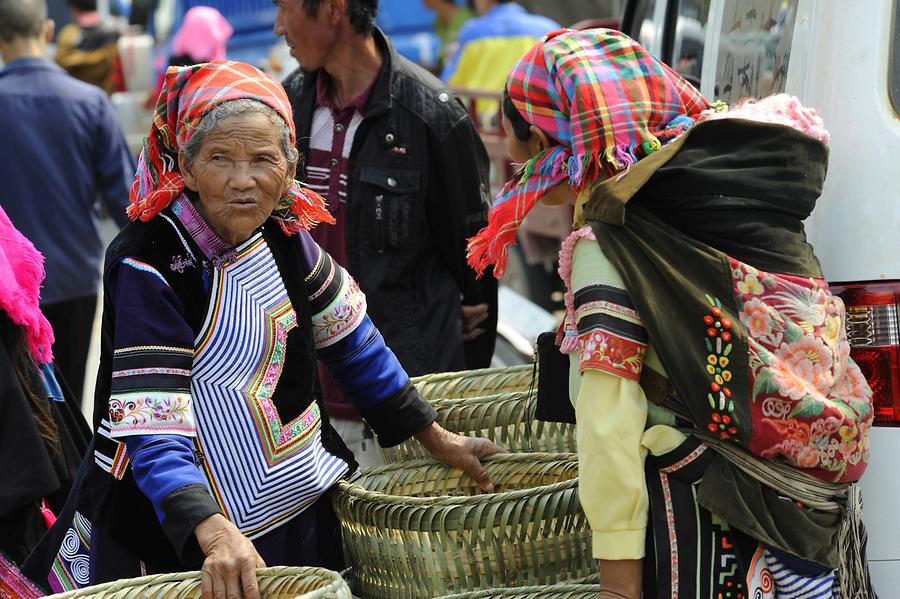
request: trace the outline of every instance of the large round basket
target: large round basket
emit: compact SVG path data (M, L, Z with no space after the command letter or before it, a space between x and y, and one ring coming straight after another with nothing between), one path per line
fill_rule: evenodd
M201 595L200 572L194 571L148 576L130 579L124 579L51 596L56 599L199 599ZM351 599L352 595L347 584L338 573L323 568L305 567L279 567L257 569L257 576L262 599Z
M421 395L428 400L472 397L529 390L537 371L532 364L503 368L492 368L464 371L429 374L413 378L412 381Z
M599 584L591 584L566 583L554 585L490 589L443 596L437 599L595 599L599 594L601 588Z
M485 494L466 475L432 459L390 465L366 471L355 483L341 482L331 498L343 528L345 546L351 563L355 594L368 599L421 599L484 588L550 584L582 578L595 572L595 563L591 558L589 528L577 497L577 457L571 454L499 454L483 461L495 485L495 493Z
M513 452L575 453L576 449L575 425L540 421L535 418L536 396L533 390L461 399L438 399L431 402L438 414L436 421L447 430L467 436L484 437ZM427 450L413 438L397 446L378 449L385 463L394 463L430 457Z

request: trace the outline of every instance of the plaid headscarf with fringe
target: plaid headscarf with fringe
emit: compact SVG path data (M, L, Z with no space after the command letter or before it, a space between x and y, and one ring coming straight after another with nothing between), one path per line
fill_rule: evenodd
M178 149L188 141L204 116L219 104L240 99L256 100L272 108L290 128L291 144L296 142L295 127L289 101L281 84L251 65L233 61L215 61L186 67L171 67L167 70L163 89L159 97L150 130L139 158L136 178L131 187L128 214L132 219L149 220L176 199L185 190L185 182L178 166ZM286 195L280 199L273 214L285 232L291 234L303 229L310 229L320 222L334 223L323 198L295 180Z
M486 227L469 240L467 251L469 264L480 275L492 263L494 275L499 278L504 274L509 244L514 243L519 225L538 200L552 188L566 180L576 194L603 175L608 176L624 170L639 159L652 153L693 125L697 116L710 105L692 85L625 34L614 30L598 29L579 31L563 29L549 33L513 66L507 81L507 91L513 104L528 123L542 129L555 143L527 161L498 194Z

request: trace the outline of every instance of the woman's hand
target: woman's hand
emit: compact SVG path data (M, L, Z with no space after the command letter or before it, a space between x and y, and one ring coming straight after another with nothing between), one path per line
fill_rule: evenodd
M473 305L461 305L461 310L463 334L463 341L468 342L473 340L485 333L485 329L479 326L488 319L489 313L489 307L487 303ZM463 299L461 294L460 299Z
M435 422L428 427L414 436L426 447L433 457L453 467L460 469L470 477L486 492L493 492L493 485L489 475L480 462L483 457L507 451L486 439L475 437L466 437L447 431Z
M631 560L599 560L599 569L601 590L599 599L640 599L642 595L643 569L643 559L633 559Z
M206 556L201 572L202 599L261 599L255 569L267 566L256 551L253 543L242 534L232 523L219 513L202 520L195 528L195 534L201 549Z

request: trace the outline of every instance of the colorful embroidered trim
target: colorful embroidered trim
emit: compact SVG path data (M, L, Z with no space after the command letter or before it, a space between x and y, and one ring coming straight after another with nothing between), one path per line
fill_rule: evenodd
M191 408L192 399L189 393L178 394L167 392L134 392L111 395L109 402L109 414L111 426L111 437L116 438L132 435L165 434L177 434L191 437L197 435Z
M326 253L319 248L319 254L315 266L306 280L307 289L312 290L309 296L312 311L313 339L318 350L332 345L351 334L364 320L366 313L366 299L355 280Z
M48 581L51 588L56 594L82 588L90 584L90 551L91 523L80 513L76 512L73 521L65 535L57 555L52 565Z
M191 409L190 378L193 350L186 348L154 348L121 348L114 353L110 396L108 409L111 439L130 435L169 434L196 436L196 429Z
M642 370L644 357L647 350L648 336L627 293L624 289L607 284L595 284L576 290L573 295L575 308L580 371L591 368L601 370L631 380L639 381Z
M235 250L212 230L187 197L181 194L172 205L172 211L185 228L190 236L200 248L206 258L217 268L233 261L236 255Z
M125 258L121 261L123 265L129 266L137 270L148 273L155 276L168 286L170 286L160 272L150 265L132 258Z
M10 561L0 554L0 599L34 599L45 596L43 592L20 572L16 566Z
M95 435L95 443L94 460L98 467L118 480L122 479L130 462L125 444L112 438L110 431L110 421L102 419Z
M706 327L704 340L708 352L706 370L710 379L709 390L707 397L711 411L707 430L725 440L738 440L738 430L733 420L734 404L729 384L734 376L728 367L730 362L729 357L733 349L732 338L733 320L723 313L721 300L707 295L706 298L710 305L710 313L703 317L703 322Z

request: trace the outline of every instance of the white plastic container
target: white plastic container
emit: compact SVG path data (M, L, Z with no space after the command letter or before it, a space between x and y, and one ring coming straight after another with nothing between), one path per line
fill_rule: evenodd
M153 54L154 50L154 40L148 33L127 33L118 40L118 48L127 92L150 92L154 86Z

